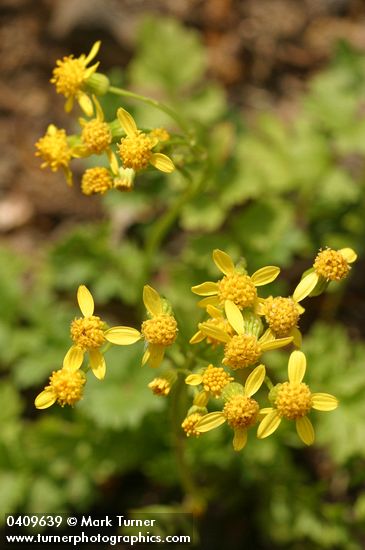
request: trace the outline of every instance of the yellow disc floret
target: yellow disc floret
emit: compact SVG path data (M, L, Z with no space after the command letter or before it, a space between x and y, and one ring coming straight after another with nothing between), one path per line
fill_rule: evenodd
M304 383L297 383L285 382L277 386L275 392L276 396L275 401L275 405L280 415L285 418L291 420L303 417L308 413L312 405L312 396L309 387Z
M276 335L280 337L286 336L297 324L299 317L299 312L298 307L292 298L277 297L267 299L265 306L265 318L269 326Z
M73 405L81 399L83 394L83 388L86 382L86 378L84 372L79 370L75 371L64 368L57 371L54 371L50 377L49 384L45 389L52 391L59 405L63 406L66 405Z
M171 389L171 384L166 378L158 377L152 380L148 385L148 386L152 391L155 395L163 396L167 396L169 393Z
M247 396L239 394L231 397L226 403L224 407L223 412L228 424L234 429L241 428L247 428L255 423L257 419L259 411L259 404L253 399Z
M112 188L113 184L112 176L106 168L102 167L94 167L86 170L82 177L81 187L82 191L85 195L99 194L103 194L107 191Z
M124 167L127 168L131 168L137 171L147 167L152 156L152 149L155 143L144 133L139 131L134 134L129 135L121 140L118 151Z
M346 277L350 269L348 263L344 257L340 252L328 248L319 252L316 257L314 264L314 268L316 273L327 280L333 281L336 280L340 280Z
M230 300L236 304L240 309L252 306L257 296L256 287L248 275L235 272L223 277L218 283L218 297L221 304L224 304L225 300Z
M61 167L67 167L72 157L72 151L68 144L65 130L56 128L54 125L50 125L47 130L46 134L35 143L37 149L36 156L41 157L44 161L42 168L49 166L52 171L56 171Z
M198 437L200 436L200 432L198 432L195 428L195 427L198 422L202 417L203 416L199 413L193 413L185 418L181 425L183 429L187 436L188 437Z
M175 341L177 334L177 324L175 319L172 315L163 314L154 317L143 322L142 327L142 334L149 344L157 344L165 346L169 346Z
M96 118L88 122L84 123L82 132L81 136L84 143L87 147L90 152L95 154L99 154L106 150L109 146L111 144L112 138L111 132L107 123Z
M232 337L225 347L223 363L234 369L243 368L255 364L261 355L262 351L256 337L252 335L241 334L243 335L236 335Z
M86 71L85 62L79 58L74 58L72 54L71 56L66 56L61 60L57 60L57 66L53 71L53 75L51 82L55 84L57 93L63 94L66 98L76 95L77 93L82 87L88 76L88 72Z
M222 367L214 367L213 365L209 365L205 370L202 376L202 383L205 391L211 393L215 397L219 397L221 394L223 388L228 384L234 380L233 377L229 376Z
M105 341L104 330L105 332L105 323L97 316L89 316L91 317L76 318L71 324L71 337L75 344L77 346L83 350L94 349L100 348Z

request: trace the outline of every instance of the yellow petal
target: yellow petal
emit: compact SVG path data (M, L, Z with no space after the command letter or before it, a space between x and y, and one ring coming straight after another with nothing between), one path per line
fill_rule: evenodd
M200 323L199 325L199 329L207 336L219 341L223 342L227 342L231 339L230 338L226 333L218 328L204 323Z
M277 349L283 347L287 345L293 341L293 337L291 336L287 337L264 342L259 341L261 348L263 352L266 351Z
M315 272L311 272L302 279L294 291L293 296L294 301L299 302L309 295L310 293L318 283L319 277Z
M261 439L265 438L271 435L277 429L280 424L281 420L279 413L275 409L273 411L266 415L264 419L260 422L257 433L257 438Z
M102 122L104 121L104 113L102 109L100 104L95 95L92 96L95 107L96 115L96 117L97 119Z
M225 422L225 418L222 412L213 412L203 416L198 422L195 426L195 428L198 432L203 433L211 430L221 425Z
M261 364L255 368L248 377L245 383L245 394L250 397L257 392L260 388L265 378L266 372L265 365Z
M83 362L84 355L84 351L79 348L76 346L72 346L68 351L65 356L63 362L63 368L66 368L71 370L74 371L78 370L81 366Z
M139 340L140 340L142 336L140 332L136 329L130 327L122 326L117 326L109 329L103 334L108 342L118 345L129 345L133 344Z
M239 334L244 334L244 321L241 312L236 304L229 300L225 300L225 310L227 318L230 324L235 331Z
M175 170L175 166L172 160L167 156L161 153L153 153L150 158L150 164L151 164L156 168L161 171L166 173L170 173L174 171Z
M217 283L208 281L198 285L194 286L191 288L192 292L198 295L203 296L210 296L218 293L218 285Z
M138 129L133 117L130 113L121 107L117 110L117 117L121 126L127 135L131 137L137 134L138 133Z
M324 393L313 393L312 396L312 407L317 410L324 411L331 411L337 408L339 403L336 397L330 394Z
M251 277L252 282L257 286L265 285L275 280L280 272L280 268L275 266L266 266L256 271Z
M39 409L45 409L51 406L55 403L57 398L52 389L47 389L38 394L38 395L35 399L34 403L36 408Z
M101 45L101 41L98 41L94 43L87 57L86 57L84 62L85 66L93 59L94 59L97 54L99 50Z
M142 359L141 366L144 366L148 361L150 357L150 352L149 348L147 348L144 353Z
M93 116L94 112L94 107L92 102L88 95L84 93L80 93L77 98L80 107L85 114L89 117Z
M165 350L165 347L161 345L153 344L149 344L149 354L148 363L151 368L157 368L161 363L163 359Z
M67 113L71 112L71 111L73 107L74 100L73 96L69 96L65 104L65 110Z
M99 379L100 380L104 379L106 371L106 365L105 360L103 356L100 352L100 351L95 349L91 349L90 351L89 349L90 366L95 377Z
M214 295L216 296L209 296L200 300L197 304L200 308L204 308L204 309L209 305L214 305L214 306L219 304L219 301L218 296Z
M233 447L235 451L239 451L243 449L245 446L247 442L247 429L245 428L239 428L234 430Z
M206 308L207 313L213 318L219 319L223 318L223 315L221 310L215 306L208 304Z
M258 298L255 309L255 312L256 314L261 316L266 314L266 300L262 298Z
M186 384L194 386L198 385L202 383L202 375L200 374L191 374L186 377L185 382Z
M302 336L300 330L296 327L290 331L290 335L293 336L293 344L298 348L300 348L302 345Z
M294 383L301 383L304 377L306 369L306 358L303 352L297 350L292 352L289 358L288 367L288 376L289 382Z
M348 263L352 263L356 261L357 257L357 255L355 251L353 249L349 248L343 248L338 251L345 259Z
M157 316L163 314L163 306L161 298L157 291L150 286L146 284L143 289L143 301L146 308L149 313L153 316Z
M314 430L311 421L305 416L296 420L296 426L297 432L301 440L307 445L313 445L315 438Z
M199 330L199 331L194 334L189 341L190 344L196 344L202 342L206 337L206 335Z
M94 309L94 301L92 295L85 285L80 285L77 292L77 298L78 304L82 313L85 317L89 317L93 315Z
M235 269L234 264L231 258L228 254L221 250L217 249L216 248L213 252L213 260L215 264L221 272L225 275L227 275L234 272Z
M206 407L207 404L209 400L209 392L207 392L203 390L196 395L195 396L193 402L194 405L198 407Z
M259 340L259 341L261 345L266 342L270 342L276 339L275 335L271 329L269 327L262 335Z

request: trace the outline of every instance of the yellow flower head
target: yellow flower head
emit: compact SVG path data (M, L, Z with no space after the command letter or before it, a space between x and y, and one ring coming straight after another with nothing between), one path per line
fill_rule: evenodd
M205 405L211 395L215 397L220 397L223 389L231 382L234 380L222 367L215 367L211 364L201 372L200 374L189 374L185 380L186 384L193 386L202 385L205 399L202 397L204 405Z
M236 268L230 256L221 250L217 249L213 251L213 260L216 265L225 276L217 282L208 281L191 288L194 293L206 297L197 304L204 308L209 304L222 306L227 299L234 303L241 309L255 306L257 301L257 292L256 287L264 285L269 283L276 279L280 271L279 267L273 266L267 266L260 269L250 276Z
M82 191L85 195L99 194L103 194L107 191L113 187L113 180L109 170L103 167L94 167L86 170L82 177L81 187Z
M200 432L196 430L196 425L200 420L202 418L202 414L198 413L192 413L186 417L182 423L182 427L188 438L189 437L198 437L200 436Z
M312 269L300 282L297 286L293 294L293 299L298 302L305 298L314 290L317 285L322 282L337 281L341 280L347 276L351 268L350 264L356 261L357 257L356 253L350 248L344 248L337 251L328 248L320 250L316 257Z
M203 323L206 325L215 328L227 333L231 337L234 333L234 332L231 326L225 317L222 310L212 305L208 305L206 309L208 314L212 316ZM206 338L207 343L215 347L223 342L207 335L199 329L192 337L189 342L191 344L196 344L201 342Z
M83 362L85 353L88 353L91 368L95 376L99 379L103 379L106 371L106 365L104 357L100 349L103 344L107 341L113 344L120 345L128 345L138 341L141 337L140 331L127 327L113 327L108 330L106 325L99 317L94 315L94 302L91 292L83 285L78 287L77 297L78 303L83 317L75 319L71 324L71 337L74 344L68 351L64 359L64 367L73 371L77 371L81 366Z
M40 165L42 169L48 167L54 172L61 168L64 172L68 183L71 184L72 180L72 174L69 168L69 163L73 157L77 156L75 152L68 142L66 133L64 129L59 129L52 124L48 126L46 134L37 141L35 145L37 149L35 155L42 158L44 162Z
M243 449L247 441L247 430L256 423L260 413L259 404L252 397L260 388L265 378L266 372L264 365L259 365L251 372L246 381L244 387L241 384L235 383L228 384L224 390L226 402L222 411L209 413L201 417L195 427L196 431L202 433L209 431L221 425L226 422L234 431L233 446L236 451Z
M83 371L75 371L65 368L63 368L53 372L49 380L49 385L35 398L35 406L39 409L44 409L49 407L56 402L62 406L69 405L73 406L83 397L83 389L86 382L86 378Z
M67 99L65 107L67 112L71 111L73 106L74 100L76 98L81 108L88 116L92 116L93 110L93 106L91 100L85 92L86 85L91 76L95 73L99 63L96 63L90 67L87 66L97 54L99 50L101 42L97 41L93 46L90 52L86 57L84 53L76 59L73 55L66 56L61 60L57 60L51 81L56 87L56 92L62 94Z
M155 395L162 396L166 396L170 393L171 387L171 383L168 379L161 377L155 377L148 385L148 386L152 391Z
M141 331L147 344L147 348L142 360L143 365L147 363L153 368L157 367L161 363L164 356L165 348L173 344L177 336L178 329L175 318L170 314L165 312L164 307L164 303L157 291L148 285L145 285L143 291L143 302L151 318L143 322Z
M235 333L233 336L215 327L210 326L205 323L201 323L199 327L202 332L215 339L225 343L224 358L222 363L234 369L244 368L254 364L260 359L262 352L275 349L288 345L293 340L293 336L282 338L275 338L271 331L267 331L258 339L256 335L252 333L248 333L249 325L244 319L239 307L228 299L225 303L225 310L227 319Z
M162 153L155 153L152 151L159 140L157 137L143 132L138 129L132 116L125 109L119 108L117 114L118 118L121 125L127 136L122 138L118 148L119 155L125 168L130 168L136 171L144 169L150 164L159 170L168 173L173 171L175 167L171 159Z
M338 405L337 399L332 395L325 393L312 393L307 384L303 383L303 379L306 371L306 358L303 352L299 351L294 351L290 356L288 366L288 381L278 385L273 388L269 394L274 406L270 408L262 409L261 413L266 415L259 425L257 436L261 439L269 436L277 429L283 418L290 420L295 420L297 432L300 438L305 444L310 445L314 442L314 430L312 424L307 415L312 408L321 411L330 411L336 409Z

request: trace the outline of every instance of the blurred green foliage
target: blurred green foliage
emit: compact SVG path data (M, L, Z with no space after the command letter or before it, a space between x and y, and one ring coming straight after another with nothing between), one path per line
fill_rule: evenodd
M107 376L104 382L89 380L84 400L73 411L53 407L46 412L33 410L33 400L54 368L59 368L69 344L69 321L78 314L75 297L77 286L82 283L92 288L98 311L111 323L139 325L142 318L141 295L145 271L144 241L158 218L170 207L183 188L179 174L168 177L153 173L138 177L134 192L127 195L110 192L103 202L109 220L75 227L47 247L41 259L19 258L6 249L0 250L0 346L1 388L0 476L2 512L50 512L87 509L117 495L110 488L110 480L139 473L145 485L152 488L169 511L181 497L173 449L169 401L152 396L146 386L155 374L140 365L142 345L107 352ZM201 192L184 204L165 244L155 251L153 284L173 302L180 329L180 363L190 356L186 344L201 317L189 286L218 275L211 260L211 250L220 247L237 259L243 254L251 271L268 263L288 268L288 275L270 288L289 294L303 268L309 267L319 246L352 246L360 253L364 250L365 58L342 44L331 66L313 79L291 123L272 113L261 114L250 129L228 103L220 86L202 77L207 66L206 53L196 34L172 21L147 19L139 32L136 53L125 75L114 70L111 78L172 104L190 118L209 156L211 169L205 176ZM246 451L234 455L228 430L221 428L187 444L188 461L204 495L211 502L208 516L200 520L202 538L207 549L224 540L228 549L251 539L254 548L361 550L365 535L365 443L363 424L365 413L365 344L352 340L345 327L315 310L309 316L316 321L305 338L304 350L308 356L308 382L316 389L338 395L342 406L332 414L313 415L318 445L312 450L303 450L291 425L283 423L273 438L258 442L252 433ZM128 103L136 119L147 126L169 125L169 119L147 106ZM143 491L132 483L118 505L138 508L145 504ZM270 354L271 375L285 375L288 353ZM106 110L114 108L115 100L106 98L103 103Z

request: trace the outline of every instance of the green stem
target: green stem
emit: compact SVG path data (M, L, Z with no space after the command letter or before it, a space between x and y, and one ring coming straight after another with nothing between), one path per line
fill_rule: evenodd
M118 87L110 86L108 91L116 95L132 98L152 106L156 108L165 113L173 119L183 131L183 132L189 136L191 135L191 129L182 117L171 108L160 102L156 100L150 98Z
M180 195L176 201L153 226L147 240L145 249L146 255L146 265L145 280L149 278L151 270L153 266L153 259L160 245L170 228L178 217L179 214L182 208L200 189L208 177L205 170L198 181L190 180L184 192Z
M182 416L181 413L182 405L185 405L184 400L186 389L185 381L183 376L179 376L174 386L174 392L171 407L171 418L173 429L173 441L177 467L182 487L186 495L194 496L198 492L191 474L191 469L186 459L186 438L181 427Z

